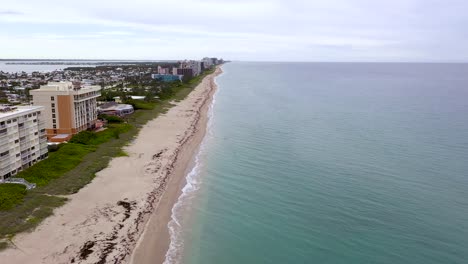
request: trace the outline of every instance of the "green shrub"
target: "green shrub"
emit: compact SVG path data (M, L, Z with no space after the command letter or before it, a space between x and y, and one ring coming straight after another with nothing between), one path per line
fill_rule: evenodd
M121 124L112 124L105 130L95 133L96 137L89 141L88 144L91 145L98 145L108 141L114 138L118 139L120 134L126 132L130 130L132 126L129 124L123 123Z
M123 123L124 121L121 117L117 116L109 115L101 114L103 115L99 115L98 118L107 120L109 124L110 123Z
M5 249L8 248L9 244L8 242L4 241L0 241L0 251Z
M22 203L27 191L25 186L18 184L0 184L0 210L8 210L12 208L16 205Z
M90 143L89 142L95 138L96 138L96 133L95 133L91 131L83 131L73 136L69 142L71 143L84 144L86 145Z
M130 104L133 106L134 110L153 110L156 105L156 103L152 102L148 102L140 100L128 99L124 101L126 104Z

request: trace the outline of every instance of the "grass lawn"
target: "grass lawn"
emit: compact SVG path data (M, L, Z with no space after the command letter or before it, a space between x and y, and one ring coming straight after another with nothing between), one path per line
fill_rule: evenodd
M106 130L92 134L84 133L78 142L63 144L57 151L49 152L49 158L38 163L20 173L17 177L23 177L28 181L37 184L37 188L27 191L22 185L10 184L0 184L0 250L7 247L11 238L18 233L33 230L42 220L53 214L54 209L66 203L67 199L62 196L78 192L82 187L91 182L97 172L105 168L113 157L124 156L128 155L121 149L137 135L140 128L150 120L165 112L172 106L171 101L178 101L184 99L205 76L214 71L210 71L193 79L188 83L176 88L174 95L170 98L153 103L141 103L141 108L125 119L126 123L111 123Z
M19 204L23 202L24 197L26 194L26 187L22 185L18 184L0 184L0 210L8 210L12 208L17 204Z

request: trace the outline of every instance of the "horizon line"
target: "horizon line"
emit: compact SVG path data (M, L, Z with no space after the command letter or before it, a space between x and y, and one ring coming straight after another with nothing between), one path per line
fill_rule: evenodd
M468 63L468 61L384 61L386 60L378 61L321 61L281 61L271 60L273 61L265 60L227 60L223 59L224 61L229 62L236 62L259 63L416 63L439 64L447 63L454 64L464 64ZM6 59L0 59L0 61L96 61L101 62L99 61L120 62L174 62L186 60L193 60L191 59L65 59L49 59L17 58L15 59L11 58ZM215 58L214 56L209 58Z

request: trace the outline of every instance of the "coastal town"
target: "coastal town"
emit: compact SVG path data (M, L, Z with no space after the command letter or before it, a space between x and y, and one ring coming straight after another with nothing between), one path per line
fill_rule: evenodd
M51 72L37 72L27 73L23 72L9 73L0 71L0 123L0 136L3 143L0 147L0 183L11 182L24 184L29 188L33 188L35 183L28 183L20 178L14 178L17 173L48 157L48 148L56 144L66 143L75 135L83 131L98 131L103 129L109 116L121 118L132 114L139 103L156 101L167 94L171 87L188 81L219 64L223 63L223 59L211 58L204 58L198 61L190 60L175 62L144 63L87 67L73 67Z

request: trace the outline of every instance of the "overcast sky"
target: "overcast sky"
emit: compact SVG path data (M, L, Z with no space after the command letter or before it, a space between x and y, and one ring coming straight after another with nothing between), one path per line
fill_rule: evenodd
M214 56L234 60L263 61L468 61L468 0L282 0L115 0L111 1L95 0L66 1L62 0L15 0L2 2L0 6L0 58L32 58L122 59L197 59L207 56Z

